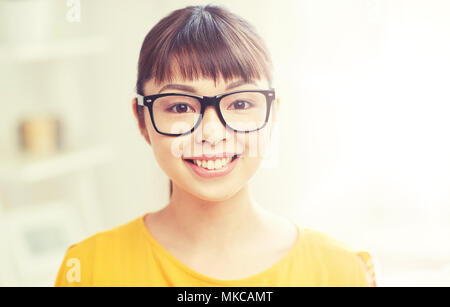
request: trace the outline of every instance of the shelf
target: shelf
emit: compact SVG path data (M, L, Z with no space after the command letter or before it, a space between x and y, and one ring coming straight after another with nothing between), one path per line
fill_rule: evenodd
M36 43L24 44L12 44L2 43L0 46L0 62L28 62L49 60L58 59L63 59L73 57L99 54L107 50L109 44L106 38L102 37L92 37L88 38L75 38Z
M113 160L115 155L112 147L108 145L101 145L76 151L61 152L47 158L32 158L24 155L20 155L11 159L2 159L2 165L0 165L0 183L29 183L36 182L47 179L93 167Z

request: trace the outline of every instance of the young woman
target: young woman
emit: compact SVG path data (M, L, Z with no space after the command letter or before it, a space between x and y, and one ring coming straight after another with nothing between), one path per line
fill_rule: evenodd
M302 227L290 220L276 215L262 208L251 195L248 182L258 168L263 158L255 141L269 140L280 104L272 85L272 64L266 46L250 24L222 7L209 5L205 6L191 6L177 10L161 20L146 36L140 52L136 90L138 94L131 104L142 135L151 147L160 166L170 179L170 201L161 211L147 213L126 224L94 235L70 247L60 268L55 286L128 286L132 285L147 286L366 286L375 284L370 254L355 250L323 233Z

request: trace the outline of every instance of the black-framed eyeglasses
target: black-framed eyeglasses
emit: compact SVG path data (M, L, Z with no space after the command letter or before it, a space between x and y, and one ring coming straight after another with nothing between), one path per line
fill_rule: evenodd
M241 132L245 133L260 130L267 124L270 114L271 105L275 98L275 90L272 88L268 90L242 90L230 92L215 96L202 96L178 93L166 93L144 96L137 94L137 104L140 106L146 106L149 110L152 123L156 131L161 134L168 136L179 136L191 133L198 127L208 106L213 106L220 120L224 126L236 132Z

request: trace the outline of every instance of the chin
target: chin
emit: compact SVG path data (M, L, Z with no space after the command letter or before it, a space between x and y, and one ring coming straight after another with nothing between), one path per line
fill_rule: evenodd
M205 201L217 202L224 201L230 198L236 194L243 186L243 184L235 185L237 184L229 185L217 182L217 184L211 183L210 184L206 183L195 183L195 186L191 183L188 188L189 188L188 192L196 197Z

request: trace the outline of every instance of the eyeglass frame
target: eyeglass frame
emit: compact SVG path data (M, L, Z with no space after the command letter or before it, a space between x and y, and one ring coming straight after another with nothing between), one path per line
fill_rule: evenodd
M203 96L181 93L166 93L143 96L144 95L136 94L137 101L137 105L144 107L145 105L149 110L151 119L153 126L158 133L168 136L180 136L190 134L200 125L207 107L210 106L214 107L221 122L225 127L239 133L247 133L257 131L265 127L270 116L270 111L272 104L276 97L274 88L266 90L241 90L229 92L214 96ZM183 133L176 134L166 133L159 131L155 123L153 113L153 103L158 98L168 96L176 96L174 95L195 98L201 103L200 116L193 128ZM261 93L265 95L267 105L266 116L264 123L261 127L251 130L236 130L227 124L220 110L220 101L225 97L234 94L244 92L252 92Z

